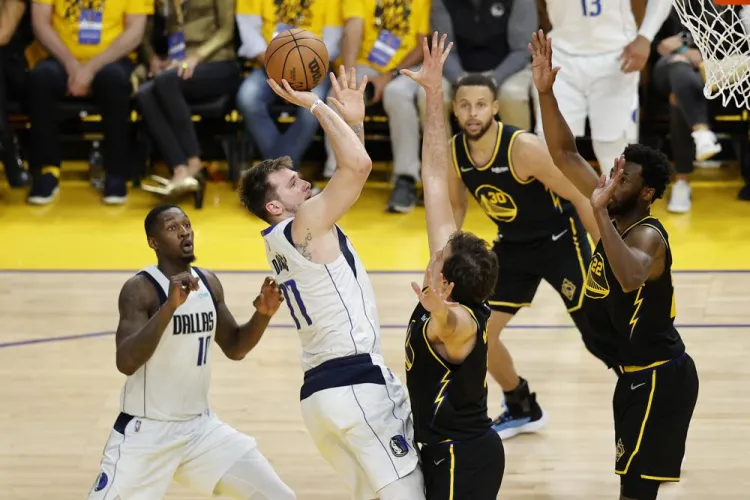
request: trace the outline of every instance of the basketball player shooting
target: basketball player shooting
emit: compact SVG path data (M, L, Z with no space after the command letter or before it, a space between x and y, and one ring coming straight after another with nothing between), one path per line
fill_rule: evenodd
M269 264L274 270L300 338L304 381L300 393L302 414L306 427L321 454L347 484L354 500L383 500L424 499L423 479L414 445L410 405L405 388L386 366L382 354L380 326L373 287L358 255L337 222L358 199L371 169L371 160L364 147L364 93L366 77L358 87L354 68L349 76L342 65L339 77L331 74L333 97L328 99L336 111L325 104L312 92L294 91L285 80L268 82L277 94L292 103L311 110L330 139L337 161L337 169L325 188L318 195L312 196L309 183L299 178L288 157L266 160L243 173L240 184L240 199L250 212L270 225L262 232Z
M557 292L581 335L586 348L600 358L606 357L592 339L581 308L586 269L592 257L585 230L598 238L598 231L589 201L555 166L543 141L536 135L495 119L499 109L496 83L485 75L469 75L458 82L453 98L453 110L461 130L452 140L453 167L448 174L457 227L461 229L468 206L469 193L476 200L483 211L497 226L497 237L492 248L501 264L497 282L488 302L492 311L488 325L489 353L488 367L492 376L503 389L505 406L492 425L504 441L519 434L537 432L545 426L547 418L528 381L519 375L512 355L501 338L503 330L521 309L531 305L543 279Z
M596 246L585 284L584 313L599 341L607 343L614 352L618 378L613 397L616 452L615 472L620 475L621 500L656 500L661 482L679 481L687 434L698 394L699 381L695 365L674 325L676 309L671 273L672 255L667 232L661 222L650 214L651 204L662 196L669 182L671 171L667 158L660 152L639 144L628 145L616 163L611 175L598 178L594 170L577 152L573 134L561 114L552 88L560 67L552 67L552 42L540 31L529 46L533 59L534 81L540 96L543 122L548 146L557 165L591 201L601 238Z
M219 420L209 407L208 399L211 371L210 348L214 340L229 359L240 360L256 346L283 299L274 279L266 278L253 304L256 310L249 322L239 325L227 307L221 283L212 272L191 265L195 259L193 230L188 217L177 205L162 205L151 210L144 220L149 247L156 252L157 265L148 267L129 279L122 288L119 299L120 319L116 334L116 362L118 370L127 376L121 397L121 410L105 447L100 473L89 495L89 500L153 500L163 498L173 479L208 496L221 495L244 500L294 500L295 494L283 482L257 448L255 439L241 433Z
M493 291L498 271L498 259L485 241L472 234L458 231L451 207L448 184L451 166L442 87L442 69L452 45L445 46L446 34L438 41L438 32L433 34L431 51L426 37L423 41L424 63L418 72L400 71L421 85L426 91L426 116L423 141L421 175L423 182L430 259L422 288L416 283L411 284L419 300L410 319L405 342L407 383L414 413L415 438L419 445L427 499L434 500L467 499L496 500L501 485L505 463L503 443L497 433L492 430L487 410L487 327L490 311L486 301Z

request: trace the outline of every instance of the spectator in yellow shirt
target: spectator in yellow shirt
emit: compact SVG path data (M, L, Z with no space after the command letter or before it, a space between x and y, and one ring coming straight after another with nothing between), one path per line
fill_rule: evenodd
M130 142L129 120L132 86L130 78L134 63L128 57L139 45L143 37L147 16L153 12L153 0L34 0L32 11L32 24L36 37L50 57L35 64L30 76L29 114L32 125L31 134L30 169L34 180L27 200L34 205L51 203L59 191L59 177L61 158L58 126L59 118L58 102L67 95L78 98L91 95L101 113L104 138L103 147L103 162L106 175L104 190L104 202L108 204L120 204L126 201Z
M237 25L240 32L242 44L238 54L259 64L241 85L237 97L237 106L242 115L247 129L264 158L291 156L294 167L298 168L304 154L312 142L319 127L319 122L307 109L297 108L295 121L282 135L269 112L269 106L278 99L267 83L267 76L263 66L266 47L276 34L284 29L299 28L309 30L324 40L331 62L338 58L341 35L341 0L237 0ZM326 77L312 92L324 100L330 88L330 79Z
M419 178L420 124L415 101L420 86L408 77L399 74L399 70L413 68L422 62L422 38L429 33L430 0L342 0L342 14L344 21L344 32L342 44L343 62L347 68L356 66L358 75L367 75L370 83L370 105L381 101L389 118L390 136L393 154L393 173L395 185L388 204L388 211L405 213L411 211L416 203L416 182ZM335 169L335 159L326 140L328 155L324 176L330 177Z

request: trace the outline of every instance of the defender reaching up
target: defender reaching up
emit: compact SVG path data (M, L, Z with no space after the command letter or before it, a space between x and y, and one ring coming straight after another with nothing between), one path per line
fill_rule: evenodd
M385 365L382 354L379 320L374 293L369 277L351 243L336 223L357 200L371 169L371 161L364 147L363 123L365 79L357 88L355 70L348 76L342 66L339 78L331 74L334 98L328 98L341 116L310 92L295 92L283 81L283 87L269 80L275 92L290 102L310 109L330 139L337 159L337 170L323 191L313 197L308 183L299 178L288 157L265 161L243 173L239 196L248 210L271 225L263 231L268 261L274 270L297 328L302 347L302 366L305 373L300 395L303 418L308 430L322 455L347 483L355 500L370 500L377 497L383 500L424 499L423 481L414 446L410 404L404 387Z
M401 71L425 88L427 109L422 152L422 172L429 247L431 256L422 288L411 283L419 301L410 319L406 337L406 359L407 383L414 410L415 439L421 446L421 463L429 500L456 499L496 500L504 470L504 451L501 439L492 429L487 410L487 327L490 311L486 301L494 289L499 262L487 243L473 234L457 231L449 196L450 154L443 100L442 69L451 47L445 47L446 34L438 41L438 33L433 33L431 51L425 38L423 43L424 63L419 72Z

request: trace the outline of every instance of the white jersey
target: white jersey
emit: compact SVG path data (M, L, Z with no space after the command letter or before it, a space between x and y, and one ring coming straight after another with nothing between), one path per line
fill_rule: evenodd
M338 235L341 253L331 264L319 264L311 262L301 255L291 241L292 217L262 231L268 261L274 271L300 338L302 350L301 358L303 370L306 371L328 360L358 354L370 353L381 354L380 328L373 288L365 269L348 239L337 225L334 229Z
M211 359L209 351L216 329L216 310L212 292L199 272L192 268L192 274L201 281L199 289L190 293L185 303L178 308L166 328L152 357L133 374L128 376L121 394L121 411L133 416L157 420L180 421L194 418L208 409L208 394L211 376ZM162 305L169 294L169 279L155 266L151 266L138 273L147 276L157 290Z
M592 55L620 51L637 37L637 25L632 11L631 0L546 0L547 12L552 28L549 34L553 41L554 49L573 55Z

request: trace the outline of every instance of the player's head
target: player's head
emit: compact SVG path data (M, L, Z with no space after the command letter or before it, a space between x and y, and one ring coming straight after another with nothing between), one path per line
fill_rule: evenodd
M646 209L656 200L662 197L669 183L672 172L668 158L662 152L640 144L631 144L626 147L623 154L625 161L622 177L607 208L610 215L622 215L630 212L637 208ZM610 175L614 175L613 168Z
M449 283L454 283L454 287L451 293L451 300L462 303L481 303L487 300L494 290L498 274L498 262L497 257L490 247L487 242L471 233L461 231L457 231L451 237L444 249L438 253L436 267L442 270L443 277Z
M311 184L301 179L293 169L291 157L285 156L280 158L266 160L244 172L241 177L239 189L239 196L242 203L248 210L261 219L272 224L295 214L299 206L312 196Z
M471 139L477 140L484 135L491 126L499 110L499 103L496 98L498 90L495 81L490 77L479 74L474 74L463 77L454 87L453 110L462 131Z
M179 260L189 264L195 260L194 249L194 233L189 218L179 206L170 204L163 204L152 209L145 218L144 224L149 246L156 252L158 257L170 260Z

